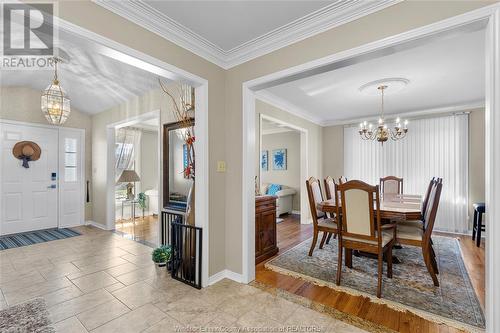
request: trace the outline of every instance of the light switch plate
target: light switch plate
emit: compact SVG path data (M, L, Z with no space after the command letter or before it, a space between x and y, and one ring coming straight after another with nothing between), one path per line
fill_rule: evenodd
M226 170L226 162L224 161L217 161L217 172L225 172Z

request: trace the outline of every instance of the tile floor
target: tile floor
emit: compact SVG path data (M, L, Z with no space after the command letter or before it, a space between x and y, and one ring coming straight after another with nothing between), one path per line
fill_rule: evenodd
M85 332L200 332L203 328L218 332L230 330L236 332L246 328L261 332L278 332L285 327L301 326L305 328L294 332L365 332L359 329L320 313L252 287L228 280L224 280L202 290L197 290L170 278L166 271L155 267L151 262L150 256L151 248L105 231L90 227L81 227L82 236L13 249L0 251L0 309L37 297L45 298L52 322L57 331L74 333Z

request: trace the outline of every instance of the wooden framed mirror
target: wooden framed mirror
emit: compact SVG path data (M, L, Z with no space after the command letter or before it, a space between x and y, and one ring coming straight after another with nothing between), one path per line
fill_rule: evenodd
M187 158L187 147L184 141L182 131L186 130L185 122L175 122L162 125L164 126L163 136L163 206L166 208L184 210L186 209L189 194L193 181L189 177L185 178L184 171L185 165ZM194 119L191 118L192 124L194 127Z

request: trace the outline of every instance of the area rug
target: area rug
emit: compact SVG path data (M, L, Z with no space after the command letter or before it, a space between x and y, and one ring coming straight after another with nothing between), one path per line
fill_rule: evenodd
M375 302L383 303L396 309L411 311L429 320L440 323L444 323L468 330L483 329L485 325L485 318L464 265L458 240L453 238L435 236L433 239L440 272L438 276L441 287L435 287L423 261L421 250L415 247L405 246L401 249L394 249L393 253L403 262L393 266L393 278L389 279L385 276L386 266L384 264L384 275L382 295L381 299L376 298L377 274L377 261L364 257L353 257L353 268L349 269L343 265L341 287L335 284L337 265L337 239L333 240L321 250L316 248L312 257L307 256L312 239L303 242L266 263L265 267L276 272L302 278L319 285L326 286L355 295L361 295L369 297Z
M50 333L55 332L55 329L50 325L51 323L44 299L39 298L27 302L10 307L4 310L0 311L0 333Z
M0 250L15 248L40 243L77 236L81 235L80 233L74 230L67 228L57 228L53 229L39 230L35 231L22 233L4 236L0 237Z

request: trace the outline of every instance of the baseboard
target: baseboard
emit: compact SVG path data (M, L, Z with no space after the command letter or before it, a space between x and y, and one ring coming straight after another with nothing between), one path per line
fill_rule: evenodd
M211 285L216 283L226 278L242 284L243 279L243 277L241 274L225 269L209 277L209 280L208 285Z
M300 211L296 210L292 210L292 214L299 215L301 214Z
M85 220L85 225L88 225L93 226L100 229L105 230L107 230L106 227L101 224L91 220L87 220L86 222Z

